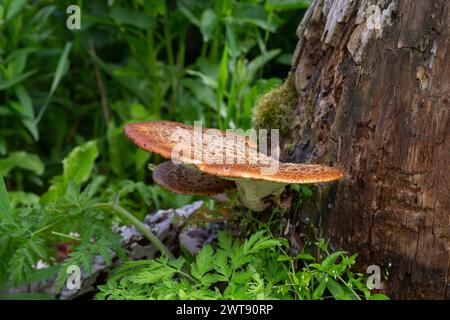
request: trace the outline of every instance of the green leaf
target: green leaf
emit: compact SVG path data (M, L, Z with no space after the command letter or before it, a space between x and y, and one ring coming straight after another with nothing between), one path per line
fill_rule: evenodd
M40 202L43 203L47 203L55 201L63 196L68 190L69 183L72 183L78 186L88 180L90 176L95 163L95 161L99 154L98 147L96 141L90 141L82 145L75 147L63 161L63 174L52 179L52 184L46 193L41 197Z
M223 277L220 276L216 274L205 274L200 280L203 286L209 287L211 284L216 283L222 280Z
M218 82L214 79L213 78L198 71L187 69L186 72L187 74L199 77L205 85L206 85L214 89L216 89L218 86Z
M4 90L8 88L18 84L37 72L37 70L32 70L27 72L26 72L10 79L2 81L0 81L0 91Z
M264 249L269 248L275 247L279 245L280 245L280 241L264 236L265 232L266 231L262 230L254 234L248 239L244 242L243 249L244 247L244 252L248 254L253 254Z
M247 3L243 2L238 2L232 16L228 16L227 18L240 27L249 28L255 26L264 30L272 32L276 30L277 26L274 22L274 19L268 19L268 12L265 11L263 7L256 4Z
M69 62L68 58L72 47L72 42L68 41L70 42L66 42L65 46L61 55L58 61L57 68L56 68L52 83L44 105L36 118L36 122L39 123L39 122L46 110L50 101L54 94L62 78L66 72L69 68Z
M227 256L230 256L231 255L233 251L232 246L232 240L230 234L226 232L222 231L220 231L218 235L218 244L219 246Z
M1 216L5 219L7 223L12 224L14 221L9 201L8 194L4 181L3 176L0 171L1 176L0 187L0 212Z
M52 97L62 78L64 74L67 70L69 66L69 62L68 57L72 47L72 42L66 42L65 46L58 62L57 66L51 86L49 94L49 97Z
M21 120L24 126L28 129L35 141L39 140L39 134L37 126L35 122L35 118L33 106L32 101L28 93L22 85L18 85L15 89L16 94L20 102L20 112L23 118Z
M375 294L370 296L369 300L391 300L386 295L382 294Z
M336 260L347 252L343 251L336 251L325 258L322 262L322 266L326 268L328 268L335 264Z
M284 255L279 255L278 259L276 260L281 262L284 261L292 261L293 259L293 257L286 255L282 254Z
M186 6L182 5L180 1L177 2L178 8L178 9L189 21L190 22L198 27L200 27L200 22L199 20Z
M268 11L281 11L297 9L307 9L309 8L311 4L311 0L267 0L265 5L265 9Z
M39 196L33 193L20 191L10 191L9 194L11 207L14 208L20 205L27 205L38 204L39 202Z
M35 238L37 239L29 239L27 243L29 247L34 254L40 258L41 258L45 259L47 255L46 252L45 242L44 240L40 238Z
M7 58L11 58L11 62L8 65L9 74L13 77L20 75L24 70L25 68L29 52L25 50L21 50L14 52L16 53L11 55Z
M326 287L327 286L328 278L327 276L322 276L320 280L319 279L319 284L313 293L313 299L318 299L322 297Z
M332 294L334 298L339 299L343 299L347 296L346 295L345 291L340 284L333 279L331 278L328 279L327 287Z
M222 117L226 115L226 110L222 108L223 100L225 94L228 76L228 51L227 44L225 44L220 63L218 79L217 86L217 97L216 102L218 113L217 118L218 116L219 129L223 129L222 121Z
M310 261L314 261L315 259L312 255L304 252L302 252L298 254L296 258L301 260Z
M131 281L137 284L143 284L154 283L162 279L167 279L172 277L177 271L177 269L166 266L162 265L164 266L162 266L158 268L146 271L144 271L140 273L130 277Z
M24 169L33 172L37 175L42 175L44 171L44 165L38 155L28 153L24 151L15 152L11 153L8 157L0 159L0 167L3 171L3 174L6 175L12 170L16 168Z
M124 168L125 167L124 163L124 159L127 155L123 152L124 148L123 129L121 128L116 128L113 122L108 123L107 134L108 148L109 156L109 160L110 166L112 170L115 174L119 175L123 174Z
M193 270L192 274L198 279L201 279L205 274L213 269L213 260L211 259L213 255L213 250L211 246L210 245L206 245L200 250L196 256L196 261L192 268Z
M136 283L153 283L157 281L162 279L166 279L171 277L175 274L177 270L171 268L165 267L167 268L160 268L151 272L144 272L142 273L138 276L133 277L133 281Z
M16 283L16 286L18 286L30 284L42 281L47 279L51 277L58 272L61 266L59 265L54 265L47 268L36 270L35 270L27 276L27 279L23 281ZM1 285L0 287L0 291L9 288L13 287L15 285L11 282L7 282L5 285Z
M124 7L117 7L117 6L112 9L111 13L111 17L119 24L123 24L133 26L145 30L152 28L155 24L153 18L136 10L132 10Z
M309 186L301 185L300 184L300 189L301 191L305 197L309 197L312 196L313 193L310 187Z
M6 18L6 22L7 22L20 12L23 8L27 2L27 0L11 0L7 10Z
M226 281L230 278L232 274L232 270L228 263L228 258L226 252L221 249L219 249L216 253L214 257L214 269L223 276L222 280Z
M231 279L233 283L239 284L241 285L246 283L253 278L254 274L254 272L250 271L246 271L244 272L236 272L233 274L232 279Z
M6 141L4 137L0 137L0 155L4 155L8 152L7 151ZM1 111L1 107L0 110ZM1 113L0 114L1 116Z
M208 10L203 11L200 22L200 30L202 34L204 43L205 42L207 42L212 39L212 35L213 35L216 24L216 15L214 11L210 9L206 9Z
M240 53L239 47L238 47L235 35L235 31L230 23L226 23L225 28L226 26L226 37L227 45L229 49L230 56L233 57L237 57Z
M63 165L63 173L64 179L66 186L69 182L73 182L78 185L79 185L87 181L91 174L95 161L99 154L97 143L96 141L90 141L82 145L75 147L68 156L62 161Z
M257 72L259 70L266 64L271 60L277 56L281 51L280 49L274 49L266 52L258 56L249 63L247 67L248 71L246 76L248 81L250 82L254 79Z

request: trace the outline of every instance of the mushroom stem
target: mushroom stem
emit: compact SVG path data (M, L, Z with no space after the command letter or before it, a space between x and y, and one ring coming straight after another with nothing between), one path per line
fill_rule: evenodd
M151 242L153 246L157 248L162 254L171 259L175 259L174 255L170 251L159 239L154 233L150 230L132 214L122 207L116 204L104 203L98 203L91 206L94 208L113 211L115 212L130 223L143 235Z
M264 200L269 196L278 197L282 193L284 189L287 184L283 183L259 180L255 180L243 178L227 178L227 180L231 180L235 182L237 186L239 198L242 203L248 208L254 211L258 212L262 211L268 207L269 203Z

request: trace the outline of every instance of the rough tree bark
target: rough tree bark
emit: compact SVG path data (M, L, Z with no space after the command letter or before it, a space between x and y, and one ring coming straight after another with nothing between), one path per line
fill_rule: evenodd
M390 267L388 282L384 284L387 292L393 298L450 298L450 63L450 0L314 0L297 31L299 40L293 59L295 88L299 95L297 104L288 117L295 119L291 127L293 134L285 139L285 155L285 159L296 162L334 163L345 171L345 179L338 184L335 197L326 216L326 229L334 245L359 253L362 268L374 263L383 269Z

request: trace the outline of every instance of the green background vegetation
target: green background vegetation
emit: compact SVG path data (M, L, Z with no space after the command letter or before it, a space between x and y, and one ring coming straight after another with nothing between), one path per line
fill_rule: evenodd
M118 234L110 230L113 223L126 223L117 215L99 208L98 203L116 203L141 220L147 213L163 208L175 208L193 201L193 197L174 195L153 184L147 169L147 162L158 163L161 159L136 148L123 137L123 125L128 122L164 119L190 123L201 120L207 127L248 129L251 125L252 108L260 96L281 84L290 70L290 59L296 44L295 30L310 1L292 0L229 0L207 1L192 0L74 1L5 0L0 3L0 169L4 180L0 182L0 289L44 279L58 272L58 287L62 288L66 276L64 267L71 264L81 265L89 273L94 255L102 255L108 264L115 254L127 261L126 253L120 246ZM305 299L326 297L345 298L370 297L362 276L349 272L355 257L339 252L329 259L325 242L312 244L315 254L303 252L297 258L286 255L288 243L268 233L253 232L249 239L232 239L224 233L218 248L207 247L196 257L180 257L174 262L163 257L157 260L128 262L101 289L100 298L290 298ZM81 9L81 31L71 31L66 28L66 8L75 2ZM70 257L63 261L56 259L56 243L74 242ZM41 259L52 267L38 273L33 267ZM219 260L214 266L202 258L214 253ZM228 289L219 291L218 282L228 283ZM130 274L125 273L134 264L139 264ZM233 257L240 250L243 261Z

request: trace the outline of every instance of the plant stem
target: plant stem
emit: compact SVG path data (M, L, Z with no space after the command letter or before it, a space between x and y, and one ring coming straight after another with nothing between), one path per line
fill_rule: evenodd
M362 300L359 296L353 289L353 288L349 286L345 280L340 276L338 276L338 279L352 292L355 296L357 300Z
M82 240L78 237L73 236L65 234L59 232L51 231L51 234L59 236L65 238L77 241L81 241Z
M104 122L105 122L105 126L108 126L110 117L110 113L107 100L105 89L102 78L102 75L98 65L95 60L94 62L93 60L94 71L96 79L96 81L100 96L100 100L103 112ZM89 48L92 52L92 56L96 56L96 52L94 43L92 39L90 39L89 42Z
M133 215L125 209L120 206L116 204L106 203L98 203L93 205L93 208L108 210L116 212L118 214L129 222L142 234L164 255L171 259L175 259L175 258L168 248L160 241L158 237L141 222Z

